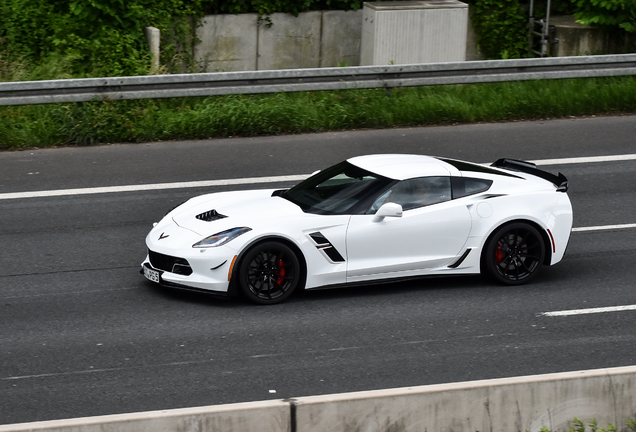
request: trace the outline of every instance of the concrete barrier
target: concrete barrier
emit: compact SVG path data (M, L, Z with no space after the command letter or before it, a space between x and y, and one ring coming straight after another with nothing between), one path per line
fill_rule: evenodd
M538 432L544 427L554 431L568 431L573 419L578 418L587 421L594 418L604 427L611 423L620 429L628 419L636 417L636 367L618 368L499 379L355 393L298 398L296 409L297 432L351 432L358 431L373 432L400 431L469 432L481 431L500 432Z
M626 420L636 419L636 366L614 368L414 387L297 398L289 400L269 401L96 417L6 425L0 425L0 432L156 432L171 431L196 432L211 431L234 432L398 432L410 431L459 432L487 431L492 432L538 432L543 428L558 431L568 430L574 417L586 422L595 419L602 428L612 424L620 431L627 431Z
M243 403L214 406L135 413L38 422L9 425L0 425L0 432L169 432L289 432L291 428L291 423L289 403L278 400L270 401Z

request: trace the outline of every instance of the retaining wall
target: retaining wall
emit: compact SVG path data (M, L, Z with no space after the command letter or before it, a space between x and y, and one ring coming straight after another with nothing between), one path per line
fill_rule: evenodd
M363 9L356 11L316 11L302 12L296 17L290 14L276 13L260 19L258 14L222 15L210 15L202 18L196 30L196 37L201 42L194 46L193 56L201 72L220 72L354 66L360 66L363 13ZM466 60L479 60L472 23L468 19L466 50Z
M196 31L196 36L201 42L194 47L194 58L202 72L267 70L345 66L356 66L360 64L360 45L362 22L362 10L356 11L313 11L300 13L297 18L290 14L276 13L260 20L258 14L222 15L212 15L204 17Z
M543 428L562 431L569 429L574 417L586 422L595 419L602 428L612 424L620 431L627 431L626 420L636 419L636 366L436 385L297 398L291 399L150 412L8 425L0 425L0 432L36 431L43 432L202 432L206 431L239 432L401 432L405 431L470 432L482 431L499 432L538 432Z
M361 65L361 46L363 22L363 9L356 11L313 11L300 13L297 18L289 14L277 13L261 18L256 14L224 15L210 15L203 18L196 29L196 37L200 42L193 47L193 55L200 72L220 72L355 66ZM612 37L598 29L576 23L572 16L556 16L551 18L550 23L555 25L559 43L550 46L550 55L555 57L630 52L636 50L636 35L626 34L618 38ZM477 46L475 33L469 11L466 33L466 48L465 59L469 61L482 60ZM158 30L149 27L146 31L156 68L159 60Z

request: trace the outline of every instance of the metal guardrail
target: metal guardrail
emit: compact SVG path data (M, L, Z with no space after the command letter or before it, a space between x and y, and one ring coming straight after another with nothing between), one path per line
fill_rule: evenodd
M587 56L426 64L324 68L166 75L59 80L0 83L0 105L21 105L87 101L108 99L113 100L243 94L354 89L385 88L530 80L636 75L636 54Z

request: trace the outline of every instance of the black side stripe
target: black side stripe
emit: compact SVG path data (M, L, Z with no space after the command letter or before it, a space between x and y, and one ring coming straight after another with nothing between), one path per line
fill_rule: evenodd
M334 262L344 262L345 260L343 257L321 232L315 232L308 234L311 238L316 244L317 249L323 250L328 257Z

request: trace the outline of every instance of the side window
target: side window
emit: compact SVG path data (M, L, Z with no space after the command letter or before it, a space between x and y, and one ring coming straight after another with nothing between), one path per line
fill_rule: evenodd
M382 194L374 203L367 214L374 214L381 205L390 202L400 204L404 211L451 200L451 186L450 177L423 177L412 179L404 180L396 184L388 191Z
M491 186L493 182L492 180L460 177L452 177L452 198L455 199L464 197L487 191Z

